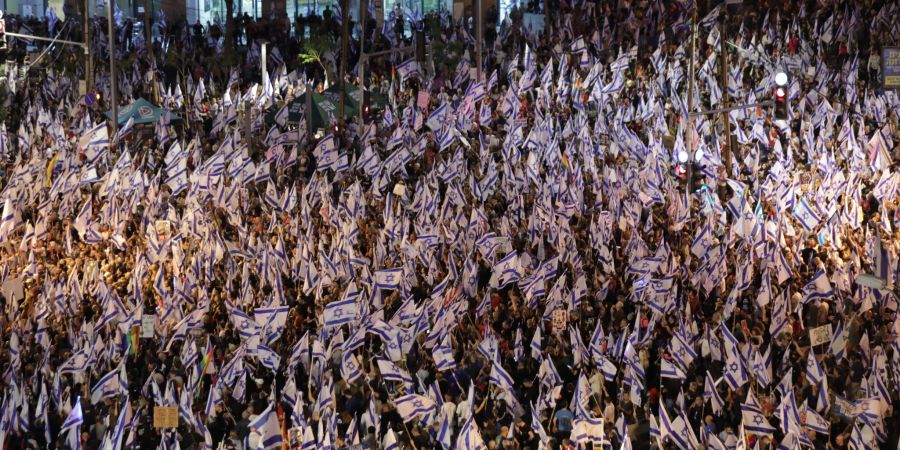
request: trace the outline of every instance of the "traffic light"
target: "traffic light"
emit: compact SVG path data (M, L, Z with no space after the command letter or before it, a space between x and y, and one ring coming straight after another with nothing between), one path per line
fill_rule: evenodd
M788 120L787 89L782 86L776 86L774 92L774 118L777 120Z
M688 175L687 179L688 187L689 192L693 193L700 189L703 185L703 176L702 167L695 162L691 162L688 171Z
M366 90L363 90L363 101L362 110L364 118L368 118L372 112L371 99L370 93Z
M782 70L778 70L774 78L775 83L774 98L774 118L777 120L788 120L788 91L787 91L789 80L788 74Z

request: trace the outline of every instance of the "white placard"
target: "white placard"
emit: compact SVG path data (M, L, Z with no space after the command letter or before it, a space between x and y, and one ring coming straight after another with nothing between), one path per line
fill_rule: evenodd
M832 339L832 328L831 324L827 324L822 326L814 328L809 331L810 341L812 346L816 346L821 344L830 342Z
M153 338L155 333L154 327L155 329L156 315L143 315L141 323L141 338Z
M2 295L9 301L17 301L24 298L24 277L18 277L16 278L10 279L4 282L0 288L2 291Z
M567 311L563 309L558 309L552 312L552 325L554 333L561 333L566 330L567 322Z
M157 237L160 242L163 242L168 239L171 235L171 222L167 220L157 220L155 224L156 231L157 233Z

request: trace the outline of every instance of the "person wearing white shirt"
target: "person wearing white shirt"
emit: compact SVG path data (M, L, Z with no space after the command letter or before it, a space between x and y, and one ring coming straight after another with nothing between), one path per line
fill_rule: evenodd
M471 407L467 399L459 402L456 406L456 417L458 423L465 423L471 416Z
M451 436L455 431L455 421L454 421L457 410L457 405L452 401L445 401L441 408L441 416L446 417L449 422L448 425Z

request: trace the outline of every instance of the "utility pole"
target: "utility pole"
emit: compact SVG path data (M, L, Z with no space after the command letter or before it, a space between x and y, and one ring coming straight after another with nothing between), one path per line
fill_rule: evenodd
M308 140L311 140L313 135L312 116L312 105L313 83L308 80L306 84L305 105L305 114L307 132L306 136Z
M252 152L254 147L253 143L253 139L251 138L252 120L252 111L253 107L249 99L244 102L243 121L243 126L244 134L243 138L247 145L248 151Z
M365 65L367 61L367 57L364 53L360 55L359 66L359 84L358 86L360 94L359 109L358 113L359 117L358 121L360 126L359 130L361 130L364 123L365 94L366 90L364 75Z
M694 106L693 104L695 92L695 65L696 49L697 27L697 8L695 4L693 11L691 22L691 42L690 40L691 49L689 67L689 83L688 98L687 102L688 106L688 117L685 118L688 140L687 144L688 160L686 171L687 176L686 191L688 205L690 205L691 186L692 184L694 151L693 146L693 138L694 132L692 111Z
M341 0L342 28L341 43L340 71L338 84L339 90L339 117L336 119L339 124L343 124L345 103L345 80L347 61L347 54L349 50L349 0Z
M143 0L144 14L145 46L150 56L151 66L151 85L154 99L154 103L160 104L160 97L159 86L156 80L156 68L157 70L155 55L155 51L152 40L151 4L150 0Z
M90 25L89 0L84 0L83 5L83 41L85 45L83 48L85 60L85 88L86 92L92 92L94 88L93 79L92 57L90 47Z
M483 22L482 0L475 0L475 21L476 33L477 51L476 55L477 73L477 77L478 81L483 81L482 66L483 68L483 31L484 27Z
M267 42L261 42L261 56L260 60L261 68L261 78L263 89L267 86L269 75L267 71Z
M728 20L727 9L723 13L722 29L720 35L720 50L721 54L720 69L720 85L723 90L723 109L728 110L728 77L727 46L726 48ZM732 176L731 145L731 130L729 114L726 110L723 114L725 141L726 139L723 155L724 163L728 177Z
M113 0L107 0L108 36L108 43L110 70L110 80L112 127L112 131L111 136L115 136L117 132L118 111L117 82L115 59L115 47L116 29L113 14Z
M358 134L362 132L364 121L365 93L365 66L367 61L366 54L366 38L367 12L368 7L367 0L359 0L359 17L361 29L360 34L360 52L358 68L358 87L360 91L359 112L359 130Z

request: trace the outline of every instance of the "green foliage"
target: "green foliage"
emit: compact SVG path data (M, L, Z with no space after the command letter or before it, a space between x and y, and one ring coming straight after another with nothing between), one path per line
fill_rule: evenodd
M314 35L303 42L303 51L297 56L302 64L309 64L316 63L322 65L324 55L333 48L334 44L326 37L322 35Z
M303 42L303 50L298 56L299 61L303 64L318 64L321 68L325 76L326 82L333 78L333 74L325 64L324 56L335 48L335 43L326 37L320 34L316 34Z

